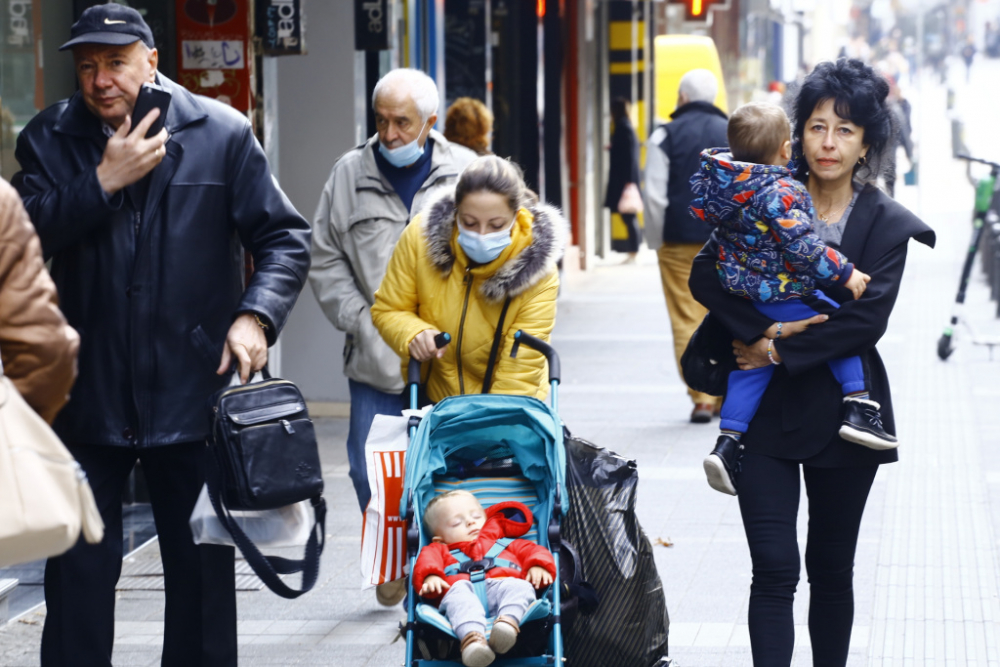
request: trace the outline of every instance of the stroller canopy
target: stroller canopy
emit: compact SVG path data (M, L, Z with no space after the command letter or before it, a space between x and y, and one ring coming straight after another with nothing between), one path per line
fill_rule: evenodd
M562 428L558 418L547 405L534 397L490 394L477 394L445 398L439 403L422 420L406 454L406 473L400 511L402 517L407 518L407 500L412 489L414 508L424 508L435 494L433 477L448 475L456 460L469 462L501 457L513 457L525 478L534 483L539 501L535 508L536 519L542 527L551 515L557 483L561 491L565 486L565 457ZM422 523L419 509L414 509L418 523Z

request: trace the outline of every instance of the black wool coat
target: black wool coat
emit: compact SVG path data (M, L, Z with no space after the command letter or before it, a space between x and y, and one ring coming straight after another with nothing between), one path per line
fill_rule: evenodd
M897 461L897 450L878 451L849 443L839 437L843 394L826 363L831 360L861 354L870 371L871 397L880 404L884 426L889 433L896 433L888 375L875 346L886 330L901 282L910 238L933 247L936 234L916 216L881 191L870 186L861 192L847 222L840 249L858 268L873 277L862 297L855 301L847 289L839 286L824 292L842 306L830 314L830 320L774 344L784 362L776 370L754 419L742 440L750 452L827 467L854 467ZM750 301L723 290L716 271L717 244L712 238L695 259L689 282L693 296L713 313L736 338L749 344L758 339L774 321L758 312Z
M208 400L213 392L229 383L230 375L215 375L229 328L238 313L255 313L271 324L267 342L273 343L301 291L309 266L311 228L278 187L246 117L221 102L194 95L160 74L157 81L173 93L165 124L169 136L163 161L150 173L144 205L138 211L124 191L106 196L95 174L107 142L98 118L87 109L79 93L38 113L18 137L16 156L22 168L12 179L38 232L46 258L50 258L62 310L81 337L78 378L68 403L56 419L55 430L67 442L142 447L203 440L210 431ZM253 255L255 273L244 286L242 247Z
M639 149L637 137L628 117L615 121L615 127L610 140L609 173L604 206L615 212L625 186L629 183L638 184L640 180L639 155Z

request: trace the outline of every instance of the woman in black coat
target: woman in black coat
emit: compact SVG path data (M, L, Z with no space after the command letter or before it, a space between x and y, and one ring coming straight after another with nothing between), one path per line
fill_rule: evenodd
M933 247L935 233L914 215L872 185L886 147L892 143L891 112L886 102L889 87L884 78L855 59L820 64L805 80L797 96L793 125L804 158L797 174L810 191L817 212L816 231L827 244L836 247L872 279L858 301L842 286L825 292L842 306L806 321L785 323L779 340L776 323L758 312L749 301L724 291L715 270L717 245L711 239L695 260L689 282L694 296L725 324L736 340L732 343L740 369L780 363L738 451L731 452L738 495L754 569L748 615L754 667L788 667L794 643L792 608L800 561L796 532L801 474L805 481L810 513L805 559L810 586L809 628L815 667L843 667L847 659L853 619L853 562L862 514L879 465L898 460L897 449L877 451L844 441L837 435L841 422L842 392L826 362L859 353L869 368L872 399L880 404L885 431L896 433L887 374L875 346L884 333L898 293L910 238ZM768 341L772 341L774 362L767 356Z
M614 232L614 225L612 236L612 250L628 253L627 263L633 261L638 251L641 237L636 214L618 212L618 203L627 184L634 184L637 188L640 180L638 139L630 121L628 113L628 100L618 97L611 102L611 112L614 125L610 143L609 176L604 206L620 216L627 233L627 237L619 238Z

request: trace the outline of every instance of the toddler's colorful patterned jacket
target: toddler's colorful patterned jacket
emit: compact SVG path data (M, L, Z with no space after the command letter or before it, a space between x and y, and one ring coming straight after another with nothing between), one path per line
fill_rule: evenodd
M717 268L723 286L730 292L758 302L767 303L803 297L816 289L845 283L855 268L844 255L823 243L815 233L812 224L815 215L811 197L803 184L796 180L786 167L733 161L727 149L713 148L701 152L701 168L689 180L696 197L689 208L692 214L716 227L714 233L719 249Z

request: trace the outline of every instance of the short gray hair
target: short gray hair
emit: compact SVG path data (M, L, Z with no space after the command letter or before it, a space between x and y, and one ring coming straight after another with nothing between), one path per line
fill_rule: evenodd
M416 106L423 122L437 113L440 101L438 89L434 81L425 72L411 68L397 68L384 75L375 85L372 97L372 106L375 106L381 93L388 88L407 94L413 101Z
M718 93L718 83L714 74L710 71L706 69L695 69L689 71L683 75L679 87L679 92L685 94L690 102L700 101L703 102L714 103Z

